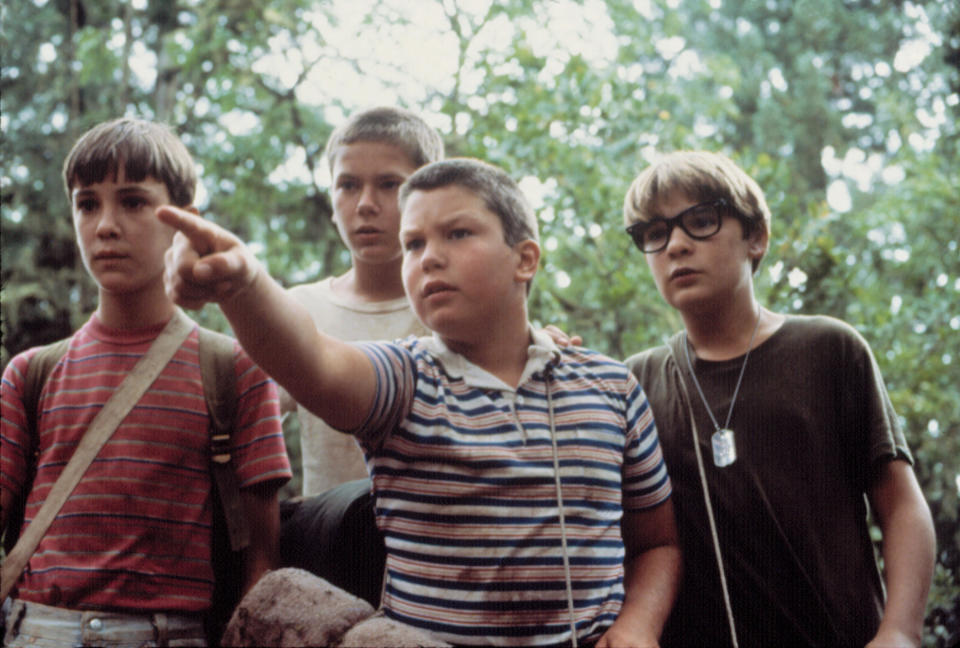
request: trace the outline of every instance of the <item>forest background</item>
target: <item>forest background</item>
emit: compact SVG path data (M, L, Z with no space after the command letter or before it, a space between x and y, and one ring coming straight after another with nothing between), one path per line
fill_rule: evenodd
M59 173L63 158L78 135L97 122L126 114L168 122L179 132L196 158L203 181L198 204L206 214L251 242L273 275L290 285L345 271L350 261L330 221L329 172L320 153L331 130L358 107L397 103L419 112L443 134L449 155L477 156L502 166L518 179L538 211L546 254L530 300L533 318L584 336L587 344L620 358L655 344L682 324L658 295L644 263L622 231L621 203L628 184L658 151L700 147L729 154L764 186L774 216L771 249L757 277L760 298L776 311L831 314L853 324L873 346L916 460L916 470L935 517L939 556L927 618L926 646L960 643L960 188L960 5L946 0L347 0L19 0L0 7L2 169L2 365L24 348L66 336L84 322L96 305L96 291L79 261ZM294 417L287 417L287 435L293 462L300 464ZM216 308L197 314L206 325L227 329Z

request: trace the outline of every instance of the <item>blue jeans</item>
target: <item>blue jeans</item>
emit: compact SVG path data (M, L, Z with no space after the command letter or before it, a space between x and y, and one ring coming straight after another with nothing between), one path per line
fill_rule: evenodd
M14 648L50 648L100 646L113 648L202 647L207 645L202 617L162 613L132 613L73 610L14 600L6 620L6 633L2 645Z

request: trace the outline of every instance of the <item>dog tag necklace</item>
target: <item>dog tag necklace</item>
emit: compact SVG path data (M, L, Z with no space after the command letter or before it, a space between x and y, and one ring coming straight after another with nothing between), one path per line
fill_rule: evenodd
M710 407L697 378L690 358L689 349L690 345L687 339L686 331L684 331L684 346L687 365L695 386L714 426L715 431L711 437L714 464L718 467L724 467L733 464L737 457L734 433L730 426L732 415L749 357L762 315L762 307L758 313L756 324L752 333L731 401L724 427L720 427Z

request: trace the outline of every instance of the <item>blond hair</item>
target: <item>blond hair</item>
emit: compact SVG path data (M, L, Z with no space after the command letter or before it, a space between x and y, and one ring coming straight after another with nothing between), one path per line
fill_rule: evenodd
M763 192L758 183L725 155L706 151L678 151L663 155L639 174L629 187L624 200L623 212L625 225L649 221L662 216L658 211L660 204L672 196L681 195L692 201L703 202L723 198L729 207L735 211L743 224L745 237L758 230L770 236L771 214ZM754 272L760 262L759 258L754 261Z
M444 158L444 145L440 134L415 113L396 107L385 106L362 110L350 116L346 122L334 130L327 142L324 153L332 173L335 160L340 147L358 142L376 142L390 144L399 148L406 154L416 168Z

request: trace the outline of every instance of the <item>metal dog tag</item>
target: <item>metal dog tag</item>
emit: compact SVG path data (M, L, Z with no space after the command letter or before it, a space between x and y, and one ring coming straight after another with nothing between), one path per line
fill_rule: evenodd
M730 465L737 460L736 449L733 430L728 429L720 429L712 435L711 440L714 464L718 467L724 467Z

